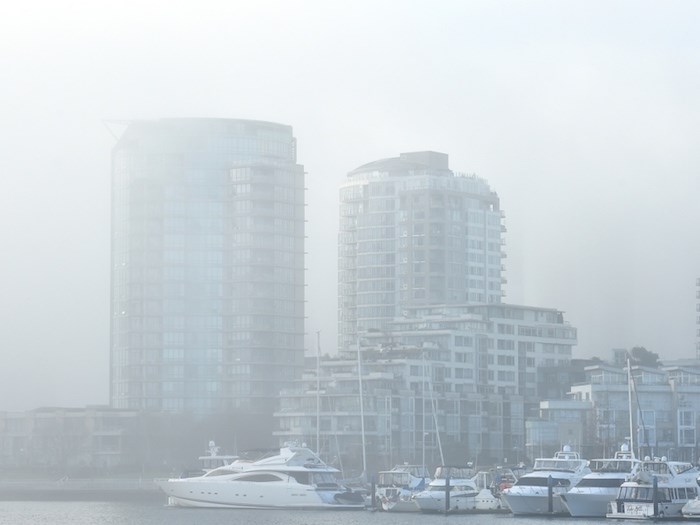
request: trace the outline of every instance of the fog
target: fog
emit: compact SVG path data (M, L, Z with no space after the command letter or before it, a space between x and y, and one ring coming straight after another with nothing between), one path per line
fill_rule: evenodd
M700 39L697 2L594 1L314 2L227 1L17 2L4 6L0 24L0 229L3 248L0 269L0 410L20 410L49 405L81 406L108 402L110 198L110 155L121 120L173 117L216 117L267 120L292 125L307 178L308 347L314 348L319 329L323 352L334 352L336 341L336 245L338 186L349 171L364 163L408 151L433 150L450 154L450 168L484 177L500 197L506 216L506 302L562 309L580 337L574 357L607 356L611 348L643 346L665 358L695 357L696 277L700 277L699 208L700 184Z

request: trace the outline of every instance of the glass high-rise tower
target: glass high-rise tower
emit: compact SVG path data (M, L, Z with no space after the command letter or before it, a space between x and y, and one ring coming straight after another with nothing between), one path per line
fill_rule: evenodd
M271 414L279 392L302 375L304 349L304 169L296 160L296 141L289 126L259 121L219 119L167 119L131 122L114 148L112 159L112 246L110 396L113 407L207 414L229 410Z
M386 330L388 322L400 317L406 307L433 305L501 303L502 294L503 225L498 196L483 179L456 173L449 169L447 154L426 151L408 153L366 164L350 172L340 190L339 275L339 348L348 350L362 332Z

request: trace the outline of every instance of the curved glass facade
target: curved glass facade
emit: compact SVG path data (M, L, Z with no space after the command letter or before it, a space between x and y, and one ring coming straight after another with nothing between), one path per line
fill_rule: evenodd
M112 152L112 215L111 402L113 407L203 413L232 409L271 413L279 391L300 377L303 369L304 323L304 169L296 161L296 142L290 126L258 121L217 119L169 119L131 122Z

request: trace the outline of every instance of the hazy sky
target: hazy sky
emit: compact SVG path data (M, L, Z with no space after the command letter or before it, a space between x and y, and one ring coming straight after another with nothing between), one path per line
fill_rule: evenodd
M607 356L610 348L642 345L666 358L695 356L695 279L700 276L700 147L700 3L692 1L347 1L56 1L6 3L0 15L0 233L0 409L21 410L43 405L82 405L108 402L110 198L110 155L114 140L102 121L173 117L257 118L292 125L298 141L298 159L308 173L308 333L320 332L323 351L334 351L336 340L336 241L338 186L349 171L362 164L408 151L431 150L449 153L451 168L484 177L498 193L507 218L507 302L562 309L580 336L574 356Z

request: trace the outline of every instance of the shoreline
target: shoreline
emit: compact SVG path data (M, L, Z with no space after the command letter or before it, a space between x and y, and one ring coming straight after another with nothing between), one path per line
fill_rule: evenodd
M91 501L154 500L159 498L166 499L165 495L152 479L64 479L55 481L43 480L0 480L0 501L62 500Z

